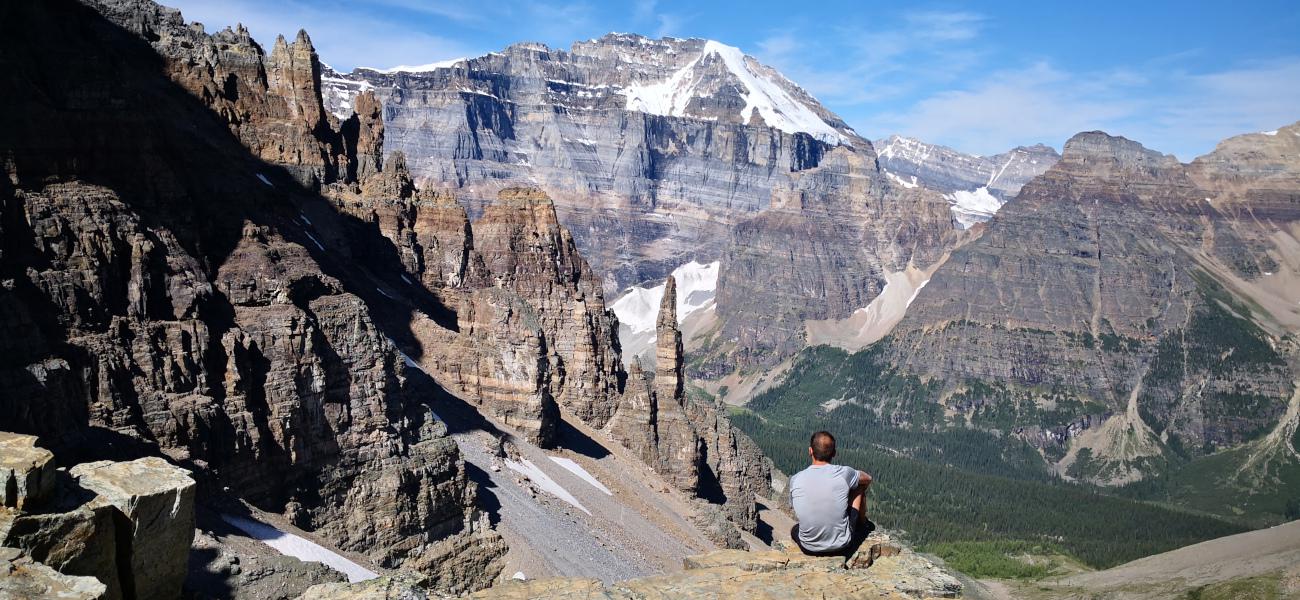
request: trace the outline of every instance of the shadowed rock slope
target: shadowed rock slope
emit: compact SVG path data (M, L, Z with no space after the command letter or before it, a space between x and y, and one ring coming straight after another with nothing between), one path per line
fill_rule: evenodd
M555 443L563 411L595 429L606 425L627 388L612 316L604 307L603 292L545 193L509 187L472 223L454 197L416 189L401 153L383 156L384 123L374 95L359 95L343 120L323 109L319 62L305 33L266 52L240 28L209 34L174 11L144 0L64 1L3 7L4 154L0 154L0 282L0 416L7 427L39 436L68 465L114 456L162 455L192 470L204 491L222 489L380 567L422 569L439 590L462 591L486 585L498 572L503 545L479 509L478 493L437 409L467 403L543 446ZM728 468L723 451L680 458L711 484L682 485L720 505L744 528L754 529L754 494L770 495L770 471ZM698 429L724 445L742 438L715 409L704 409Z

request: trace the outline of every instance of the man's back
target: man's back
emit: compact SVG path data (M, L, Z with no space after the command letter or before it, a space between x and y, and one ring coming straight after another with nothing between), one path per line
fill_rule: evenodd
M812 552L827 552L840 549L852 541L853 527L853 517L848 512L849 494L859 485L859 472L855 469L839 465L825 464L810 466L790 478L791 502L798 520L798 543L806 550Z

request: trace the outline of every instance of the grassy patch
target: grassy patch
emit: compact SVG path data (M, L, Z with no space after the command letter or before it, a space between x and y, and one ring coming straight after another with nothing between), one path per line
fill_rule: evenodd
M1282 598L1281 581L1279 575L1265 575L1228 581L1201 587L1190 591L1184 596L1188 600L1278 600Z
M1064 550L1054 545L1012 540L998 540L1000 541L954 542L933 544L921 549L943 558L949 566L973 578L1019 579L1038 579L1055 574L1062 569Z

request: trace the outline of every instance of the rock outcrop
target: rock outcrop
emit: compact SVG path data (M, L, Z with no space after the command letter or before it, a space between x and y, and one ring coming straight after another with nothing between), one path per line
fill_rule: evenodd
M102 461L78 465L69 471L80 487L94 493L101 499L115 508L114 517L116 521L129 523L131 527L118 527L115 536L118 554L117 560L122 577L122 596L130 598L162 598L178 596L186 574L190 547L194 534L194 505L195 483L184 470L171 465L161 458L149 457L121 463Z
M612 437L631 450L680 490L724 507L726 518L742 529L753 532L757 522L756 498L772 496L773 466L753 441L732 426L718 406L687 396L685 389L683 346L676 316L677 288L675 278L668 277L656 325L655 371L651 379L634 362L627 389L606 429ZM733 548L739 539L728 530L732 525L711 518L708 507L703 507L696 523L719 545Z
M11 562L9 575L0 572L0 590L7 586L32 586L31 577L46 579L51 590L65 584L72 590L93 591L95 598L178 598L187 573L190 546L194 535L194 500L196 484L186 471L154 456L126 462L102 461L77 465L68 472L51 470L50 477L59 479L43 498L30 498L21 509L0 508L0 546L16 549L29 561L24 569L15 570L17 555L7 557ZM96 582L93 587L82 584L82 579ZM49 578L47 571L61 574L59 578ZM64 597L54 591L45 591L53 597ZM46 597L35 591L32 596L16 597ZM10 439L18 436L0 434Z
M108 598L103 584L90 577L65 575L27 557L23 556L18 549L0 547L0 597L8 598L36 600L99 600Z
M195 472L195 477L287 517L344 550L362 552L381 565L395 566L456 536L482 539L474 494L455 446L427 403L438 393L436 382L406 362L388 338L396 336L382 311L373 311L375 274L399 273L403 266L341 202L345 188L361 201L401 185L399 160L390 170L379 158L381 127L374 104L363 98L346 128L320 109L319 63L305 33L264 53L242 28L209 35L174 11L144 0L54 1L7 10L1 44L6 63L20 66L1 75L5 89L28 90L0 120L6 134L0 204L4 234L0 268L0 421L22 433L38 435L73 463L110 456L165 455ZM484 585L495 573L466 574L467 585ZM482 552L499 557L504 548L488 543Z
M877 533L868 538L851 556L809 557L794 549L761 551L723 550L686 558L680 572L603 585L598 580L575 578L550 578L505 582L467 597L474 598L547 600L680 598L689 599L756 598L787 599L837 598L854 599L925 599L961 597L963 586L948 572L885 534ZM300 598L304 600L422 599L430 597L415 580L387 577L360 584L329 584L312 587Z
M47 450L36 446L36 436L21 435L0 431L0 483L3 487L3 501L2 506L22 510L26 505L42 503L51 493L55 482L55 464L53 454Z

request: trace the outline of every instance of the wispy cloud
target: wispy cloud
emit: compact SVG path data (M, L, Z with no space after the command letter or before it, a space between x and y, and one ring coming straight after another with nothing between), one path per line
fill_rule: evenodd
M1121 70L1079 73L1062 70L1042 61L1023 68L998 71L965 88L932 94L902 110L866 118L864 129L879 132L896 132L978 153L997 153L1017 145L1040 141L1059 147L1076 132L1098 129L1137 140L1146 146L1189 160L1212 149L1216 141L1238 134L1275 128L1300 119L1295 99L1300 93L1300 58L1286 58L1200 74L1174 70L1131 68Z
M775 66L810 92L830 104L853 105L896 98L935 82L951 81L975 63L981 53L971 42L977 39L986 21L982 15L964 11L917 11L904 13L889 26L842 23L828 28L825 24L793 24L759 42L758 53L761 59Z

